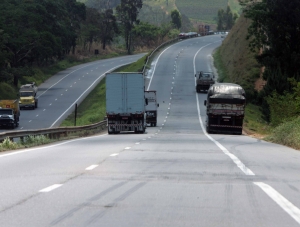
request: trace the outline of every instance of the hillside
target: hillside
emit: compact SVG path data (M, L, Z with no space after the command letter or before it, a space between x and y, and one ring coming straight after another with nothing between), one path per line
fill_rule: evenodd
M211 24L216 24L216 19L217 13L219 9L226 9L228 3L234 13L239 13L240 7L238 0L143 0L144 6L141 13L141 19L145 18L146 21L152 20L155 24L159 21L165 21L165 18L167 18L171 11L175 9L179 10L180 13L185 15L194 22L201 22ZM84 3L90 7L95 7L105 5L107 1L103 0L76 0ZM121 0L112 0L110 4L113 8Z
M219 9L226 9L228 3L234 13L238 13L241 8L237 0L143 0L144 4L154 8L159 8L163 10L168 14L174 9L178 9L180 13L186 15L190 20L198 22L206 22L212 24L216 24L216 17Z
M260 68L254 57L254 53L251 52L248 46L249 42L246 38L247 34L247 30L250 24L250 20L245 18L244 16L239 17L239 18L234 26L223 42L217 53L220 58L222 62L226 72L219 77L225 82L231 82L239 84L243 86L247 91L248 95L252 95L250 94L253 93L256 81L260 78Z

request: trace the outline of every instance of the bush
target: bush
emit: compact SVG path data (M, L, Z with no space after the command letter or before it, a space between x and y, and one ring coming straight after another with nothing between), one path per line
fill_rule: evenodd
M272 126L277 126L282 123L294 119L300 112L300 107L299 103L295 94L287 93L287 92L283 95L278 95L278 93L273 91L272 95L268 96L266 100L269 106L270 114L270 122Z
M278 126L273 130L271 135L265 138L267 140L276 143L295 148L296 149L300 149L300 117L297 117L297 118L291 121L283 123Z
M50 139L47 137L43 135L36 136L30 135L26 137L25 137L24 141L21 143L24 145L40 145L45 144L50 142Z
M19 148L19 144L16 143L12 141L7 137L7 139L6 137L2 143L0 143L0 151L11 150Z

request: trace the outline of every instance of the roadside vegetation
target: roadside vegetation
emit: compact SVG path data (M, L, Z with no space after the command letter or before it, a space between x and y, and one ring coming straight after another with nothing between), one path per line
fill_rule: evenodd
M124 0L112 1L113 6L108 6L106 1L101 5L101 1L94 2L101 8L93 8L75 0L69 1L59 0L55 1L41 0L24 1L4 0L0 2L0 99L16 99L19 87L23 84L34 82L38 85L56 73L72 66L101 59L142 52L147 52L162 43L177 36L180 32L175 26L170 17L158 24L152 24L146 21L140 21L139 13L143 5L143 0Z
M292 20L288 22L282 20L281 16L285 18L292 18L291 15L297 16L297 10L299 10L299 5L296 1L292 1L287 4L284 0L280 0L271 3L267 0L257 1L241 1L244 8L244 14L239 18L222 44L214 53L215 65L218 70L219 78L219 82L230 82L239 84L246 90L247 100L246 113L244 123L244 129L250 135L269 141L291 147L296 149L300 149L300 130L299 126L300 100L300 71L298 65L300 58L300 33L298 31L300 27L299 21ZM282 49L282 45L287 46ZM287 34L282 36L279 34Z
M47 144L51 142L53 142L53 140L51 140L47 137L43 135L39 135L41 136L32 136L24 137L24 139L23 141L15 142L11 141L9 138L3 139L5 140L1 143L0 144L0 152L3 151L13 150L18 149L25 148Z

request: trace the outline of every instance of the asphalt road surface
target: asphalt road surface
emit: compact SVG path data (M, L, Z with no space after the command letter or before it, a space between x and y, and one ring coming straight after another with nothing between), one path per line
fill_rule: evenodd
M212 70L211 52L222 43L219 35L184 40L161 52L148 75L148 90L157 90L158 100L160 104L158 126L147 128L146 134L123 133L115 135L102 135L68 141L47 146L13 152L5 152L0 155L0 226L85 226L125 227L142 226L152 227L215 226L249 226L292 227L300 225L300 152L286 147L266 142L243 135L207 134L204 129L205 115L204 94L197 94L195 90L195 71L205 71Z

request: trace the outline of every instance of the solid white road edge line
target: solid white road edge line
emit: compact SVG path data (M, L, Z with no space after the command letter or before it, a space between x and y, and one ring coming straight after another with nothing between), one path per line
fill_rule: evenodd
M290 202L278 192L273 188L267 184L266 184L262 182L252 182L259 187L272 199L285 211L299 224L300 224L300 209L298 208Z
M210 135L208 135L203 125L202 118L201 120L201 115L199 103L198 95L196 92L196 98L198 114L200 125L204 134L221 149L224 153L225 154L230 157L235 164L247 175L255 175L252 171L243 164L236 156L231 153L222 145L217 141L213 139ZM196 74L196 68L195 61L196 57L201 50L206 47L212 44L213 43L210 43L206 45L201 47L196 53L194 56L193 62L194 70L194 74ZM196 77L195 79L195 87L196 85Z
M11 156L24 153L32 151L45 149L50 148L56 147L62 145L67 144L73 142L75 142L79 140L84 140L88 139L92 137L101 137L106 135L108 134L102 134L104 135L100 135L88 137L75 139L60 143L53 145L41 147L28 149L19 151L13 152L6 154L0 155L0 158L7 157L7 156Z
M62 184L55 184L51 186L43 189L38 192L49 192L62 186Z
M84 170L92 170L96 168L97 167L99 166L97 165L92 165L88 167Z

